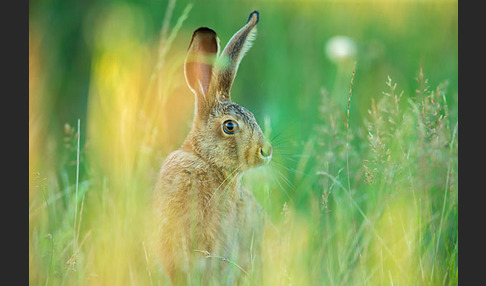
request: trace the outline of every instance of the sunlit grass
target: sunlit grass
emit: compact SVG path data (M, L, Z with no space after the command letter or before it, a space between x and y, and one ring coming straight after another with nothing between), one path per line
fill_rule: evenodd
M405 10L378 1L372 5L358 8L330 3L329 23L317 17L310 2L299 9L291 5L270 10L272 3L262 3L260 31L252 49L242 63L233 91L233 99L253 111L275 152L271 164L248 172L243 180L265 210L266 220L263 242L263 285L458 285L457 165L457 68L455 49L457 34L448 35L446 29L437 29L435 43L420 34L414 27L432 27L427 17L449 25L456 23L449 18L458 8L447 1L443 16L428 5L421 9L403 3ZM194 100L184 81L182 66L190 35L195 27L215 24L222 40L245 20L224 12L207 17L208 7L169 1L161 12L160 30L156 30L144 6L110 4L91 9L83 25L83 37L91 47L86 121L78 118L56 125L60 111L55 108L49 72L54 73L56 64L50 64L49 46L45 46L45 25L30 25L29 44L29 283L34 285L169 285L168 279L152 251L152 192L162 160L181 143L190 127ZM326 40L346 32L358 51L349 59L336 61L326 58ZM441 64L416 56L417 44L429 52L447 39ZM409 41L397 46L394 36L417 39L412 49ZM414 64L402 64L402 56ZM300 26L302 33L292 34ZM322 35L313 34L321 28Z

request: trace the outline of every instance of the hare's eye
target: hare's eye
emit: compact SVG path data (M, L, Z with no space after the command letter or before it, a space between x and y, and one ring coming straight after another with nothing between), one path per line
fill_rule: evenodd
M226 120L223 124L223 130L226 134L230 134L231 135L235 133L238 128L238 123L232 120Z

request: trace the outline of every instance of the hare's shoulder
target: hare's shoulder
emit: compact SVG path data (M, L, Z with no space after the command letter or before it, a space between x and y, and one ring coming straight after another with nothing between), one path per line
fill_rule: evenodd
M166 159L160 171L159 178L159 188L165 189L170 187L172 190L181 189L186 189L194 186L201 182L210 181L214 175L209 165L199 157L191 153L182 150L178 150L171 153Z
M199 173L207 168L206 163L199 157L191 153L182 150L178 150L169 154L165 160L162 167L161 171L164 175L168 175L180 173L190 174L195 173Z

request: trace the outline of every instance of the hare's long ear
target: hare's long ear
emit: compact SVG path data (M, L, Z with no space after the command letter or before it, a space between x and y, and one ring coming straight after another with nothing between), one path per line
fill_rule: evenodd
M196 29L193 34L187 53L184 66L184 72L187 84L192 91L196 96L196 110L198 114L203 113L208 110L211 103L208 98L208 90L213 76L213 66L219 52L219 40L215 32L211 29L204 27Z
M216 93L220 100L230 100L230 90L239 65L245 53L249 50L256 35L256 25L259 20L259 15L258 11L254 11L249 16L248 22L237 32L234 35L227 44L218 60L217 69L217 78L215 82Z

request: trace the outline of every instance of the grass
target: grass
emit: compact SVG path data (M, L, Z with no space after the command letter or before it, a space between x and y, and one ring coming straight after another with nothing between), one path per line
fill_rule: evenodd
M223 45L245 20L249 12L258 9L261 17L254 45L243 60L232 90L234 100L252 110L273 146L274 155L270 166L250 171L243 178L244 184L252 190L265 211L267 218L263 242L263 285L458 285L458 212L457 27L457 2L402 3L395 5L372 3L356 6L351 3L287 3L263 2L258 5L239 2L182 3L178 1L135 3L128 2L80 4L67 9L60 0L49 3L31 3L29 40L29 285L168 285L167 277L151 253L150 237L152 189L162 160L181 143L190 127L194 99L185 85L182 64L192 30L200 26L211 26L217 31ZM342 61L334 61L325 55L325 43L334 35L347 35L357 43L357 55ZM232 264L222 257L206 254L209 258ZM49 22L45 20L48 14L58 15Z

